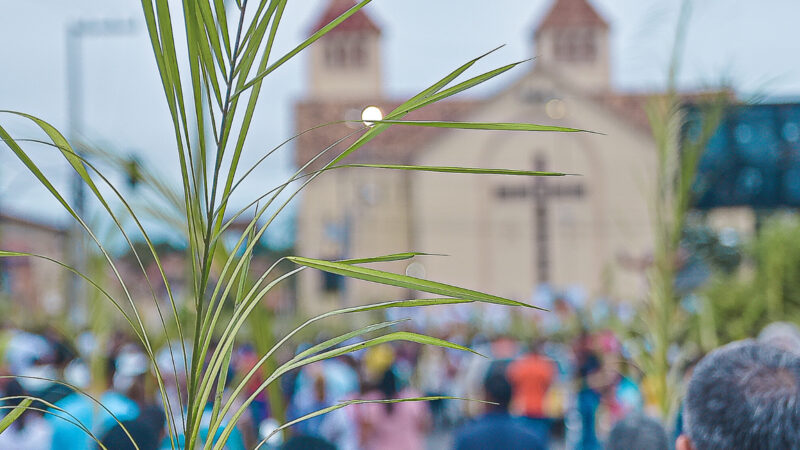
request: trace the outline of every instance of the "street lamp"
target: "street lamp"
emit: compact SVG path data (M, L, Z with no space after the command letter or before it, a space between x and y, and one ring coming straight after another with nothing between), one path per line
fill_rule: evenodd
M87 37L100 37L129 35L136 31L135 21L131 19L105 19L103 20L80 20L69 23L66 30L67 80L67 107L68 135L71 145L82 159L85 155L80 149L80 142L83 125L83 83L82 38ZM85 274L87 265L82 229L76 220L71 229L70 250L69 259L73 267L79 272ZM80 277L74 273L70 278L68 302L69 311L73 324L80 324L84 315L81 298L85 298ZM78 216L83 217L86 209L85 194L85 183L76 171L73 175L73 207Z

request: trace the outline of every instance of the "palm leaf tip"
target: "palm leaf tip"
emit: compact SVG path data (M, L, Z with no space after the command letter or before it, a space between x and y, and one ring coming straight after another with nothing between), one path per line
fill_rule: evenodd
M384 255L376 257L362 258L340 260L337 262L344 264L361 264L381 262L386 262L399 261L411 259L417 256L447 256L433 253L415 252L402 252L404 253L399 253Z
M511 306L521 306L543 310L542 308L522 302L455 286L419 278L363 267L344 264L337 262L295 256L291 256L286 258L299 265L312 268L339 275L385 285L389 285L428 293L458 299Z

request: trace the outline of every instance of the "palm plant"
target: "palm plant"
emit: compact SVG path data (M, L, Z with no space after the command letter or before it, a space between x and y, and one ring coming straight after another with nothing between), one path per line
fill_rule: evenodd
M654 234L653 264L649 272L649 291L645 300L639 307L639 329L634 330L639 344L637 363L647 378L650 391L662 416L667 419L674 412L679 398L680 374L670 353L686 332L687 317L680 305L680 296L675 287L681 240L691 207L692 189L698 164L705 148L720 123L728 97L725 92L713 93L700 98L703 116L691 133L681 133L687 119L684 99L677 92L676 79L691 9L691 0L683 0L675 38L666 94L651 99L646 108L650 126L656 146L656 162L655 189L651 200Z
M18 159L80 225L103 258L121 292L118 297L105 288L105 280L95 279L47 256L0 251L0 257L34 257L48 259L80 277L111 302L130 327L152 364L158 389L165 407L171 447L222 449L238 421L258 393L273 386L280 375L309 364L387 342L403 340L467 351L466 347L421 334L387 331L395 322L376 323L324 341L278 366L274 359L275 351L308 325L330 317L380 309L477 302L527 307L531 305L481 292L368 267L364 265L413 258L421 253L409 252L354 260L328 261L297 256L285 257L252 279L248 274L254 248L276 217L303 188L327 171L358 167L470 174L503 174L513 176L561 176L565 174L507 169L381 165L359 166L345 162L349 156L391 126L431 127L482 130L573 132L582 130L523 123L479 123L403 120L408 113L472 88L521 64L514 62L455 84L455 80L486 54L465 63L391 112L382 120L361 121L357 140L339 152L333 142L275 188L264 193L243 208L233 212L229 202L241 181L252 173L255 167L242 171L241 161L264 78L371 2L362 0L284 55L276 57L271 52L288 0L238 0L228 9L223 0L183 0L181 18L173 18L167 0L142 0L142 9L174 131L175 146L181 177L181 192L170 196L180 214L178 218L186 238L191 284L188 327L178 314L182 306L172 291L158 252L144 224L120 190L55 128L37 117L14 111L2 112L30 120L46 134L47 140L16 139L0 126L0 136ZM237 337L263 297L278 284L307 268L430 294L438 298L403 299L336 310L311 318L269 346L252 370L237 380L228 399L223 397L226 372ZM143 275L147 276L137 242L142 242L158 268L158 280L146 280L167 341L180 341L180 347L170 349L172 364L165 367L155 361L156 346L139 311L143 305L135 302L114 258L92 229L23 148L24 143L50 146L68 161L131 250ZM226 251L220 241L233 222L250 211L255 211L234 247L240 252ZM174 403L166 391L164 374L180 370L188 374L187 392ZM239 402L244 387L265 366L269 374L254 393ZM170 309L162 311L153 283L165 284ZM0 422L1 432L24 407L33 408L27 400ZM315 161L337 151L334 158L317 170L309 169ZM211 408L207 439L203 442L200 425ZM297 267L278 275L275 267L288 261ZM177 39L186 40L187 52L180 56L175 48ZM359 401L341 403L298 420L321 414ZM344 346L345 341L377 333L375 337ZM257 165L284 145L265 151ZM111 205L121 203L122 214ZM211 129L213 139L201 131ZM297 421L284 424L278 431Z

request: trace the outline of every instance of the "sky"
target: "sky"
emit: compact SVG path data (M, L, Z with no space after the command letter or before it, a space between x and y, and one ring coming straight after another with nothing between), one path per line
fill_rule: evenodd
M131 19L136 25L131 35L109 37L88 37L83 40L83 138L122 154L135 154L161 170L167 180L177 183L177 162L171 126L140 9L139 0L0 0L0 109L24 111L47 120L61 130L67 130L65 28L77 19ZM533 56L532 31L551 4L549 0L376 0L365 9L384 30L384 75L387 94L397 97L411 96L462 63L503 43L505 47L491 56L475 72ZM757 94L782 99L800 99L800 26L800 3L796 0L695 0L682 61L680 83L686 89L718 85L722 80L733 85L745 99ZM663 89L681 0L593 0L596 7L612 26L612 81L616 90L645 91ZM253 162L265 151L292 134L292 103L304 95L306 61L302 54L274 73L265 84L246 153L246 161ZM57 223L67 217L15 160L6 147L0 147L0 210ZM308 34L309 29L328 0L290 0L276 43L276 54L288 51ZM291 168L293 159L290 146L257 171L241 192L249 197L280 182ZM67 165L45 149L27 146L60 188L66 189ZM39 136L33 126L1 114L0 123L18 138ZM495 80L467 95L484 96L503 88L524 72L516 72Z

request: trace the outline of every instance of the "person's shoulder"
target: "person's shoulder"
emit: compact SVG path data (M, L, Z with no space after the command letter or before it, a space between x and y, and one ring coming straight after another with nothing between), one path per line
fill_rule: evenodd
M487 424L484 417L480 417L476 418L472 418L461 425L461 426L456 429L455 434L456 440L460 437L469 437L483 433L485 428L487 428Z
M537 440L541 437L532 429L528 425L525 418L498 414L499 415L490 414L473 419L466 423L456 430L456 436L467 436L472 437L484 435L489 436L495 436L499 434L506 434L517 435L522 438L530 437Z
M504 415L487 415L470 421L460 427L455 433L455 449L502 448L497 446L504 442L511 443L512 447L534 450L544 449L541 436L525 424L525 419Z
M475 446L481 444L478 442L486 436L488 431L485 423L476 419L472 419L459 427L455 432L454 443L454 450L468 450L479 447Z
M523 417L507 416L502 424L502 428L497 430L507 436L513 444L514 448L532 450L544 450L545 448L542 443L545 438L531 424L528 419Z
M526 448L534 449L544 449L544 447L541 443L544 438L536 428L535 430L527 418L521 417L510 417L508 427L513 429L513 433L520 442L526 442Z

